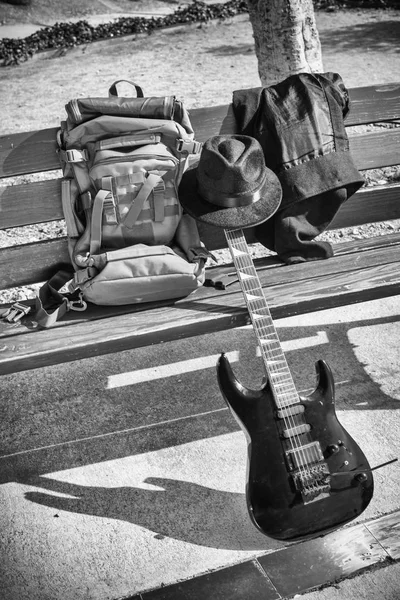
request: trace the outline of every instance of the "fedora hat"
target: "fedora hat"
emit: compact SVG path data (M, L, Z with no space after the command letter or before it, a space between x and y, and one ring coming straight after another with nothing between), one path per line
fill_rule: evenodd
M223 228L245 228L257 225L269 219L277 210L281 201L282 191L278 177L266 167L263 151L258 141L250 136L234 135L219 135L212 137L205 142L197 166L184 173L179 188L179 200L185 211L199 221Z

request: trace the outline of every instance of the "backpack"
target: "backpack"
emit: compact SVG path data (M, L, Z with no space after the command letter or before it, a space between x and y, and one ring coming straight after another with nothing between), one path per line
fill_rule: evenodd
M184 172L199 156L201 144L195 141L188 113L181 103L173 97L144 97L141 86L120 79L109 88L109 98L80 98L71 100L66 106L67 118L62 124L58 136L59 154L63 175L61 186L62 205L67 227L68 247L73 273L57 274L39 292L37 319L40 325L47 327L69 310L85 310L87 301L100 305L121 305L185 297L204 283L206 260L210 255L200 240L195 220L183 212L178 197L178 187ZM122 83L135 87L136 97L118 97L117 86ZM59 293L61 305L54 309L54 299ZM67 297L74 292L78 293L79 301ZM53 303L50 313L45 306Z

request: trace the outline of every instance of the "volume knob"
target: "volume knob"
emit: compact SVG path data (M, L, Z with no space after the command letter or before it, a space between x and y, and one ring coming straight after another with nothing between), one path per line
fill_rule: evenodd
M328 451L330 455L333 455L338 453L339 451L339 446L336 444L330 444L327 448Z

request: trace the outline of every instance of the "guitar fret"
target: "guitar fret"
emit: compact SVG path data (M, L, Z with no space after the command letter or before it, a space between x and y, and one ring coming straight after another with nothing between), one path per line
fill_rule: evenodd
M278 339L274 338L269 338L264 336L260 336L260 342L263 348L267 347L267 349L277 349L273 347L274 343L278 349L281 350L281 347Z
M293 385L293 384L292 380L287 379L285 380L278 380L277 382L276 378L274 381L274 385L285 386L292 387Z
M279 387L292 387L292 383L290 382L277 382L273 385L275 385Z
M253 325L254 331L257 337L263 360L274 394L276 404L280 408L299 403L299 398L281 346L259 278L252 259L250 255L242 229L234 230L225 230L225 233L244 297Z
M284 357L280 348L276 347L266 346L264 343L261 347L260 345L261 355L264 357L268 360L277 360L282 364L284 364Z
M286 377L284 378L278 373L272 372L271 375L271 377L276 379L277 378L279 379L280 377L280 381L277 381L277 383L282 383L286 381L289 383L292 383L292 380Z
M271 344L267 343L269 342L263 343L261 339L259 341L260 351L267 357L270 355L274 355L274 357L280 356L281 358L282 363L286 363L283 353L279 344L273 348ZM272 343L276 343L275 339Z
M258 337L259 337L261 341L265 339L266 343L270 343L274 342L278 344L279 348L281 348L281 345L279 339L276 334L275 332L270 332L266 334L263 334L265 333L259 331L257 327L254 328L258 331L255 332L259 334Z
M287 392L292 392L294 388L293 387L292 383L281 384L279 383L274 383L274 386L279 389L282 393Z

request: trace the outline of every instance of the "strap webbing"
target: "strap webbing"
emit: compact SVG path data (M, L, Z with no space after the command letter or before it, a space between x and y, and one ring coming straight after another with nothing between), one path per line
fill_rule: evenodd
M115 182L115 187L125 187L129 185L134 185L141 184L145 181L146 177L144 172L136 172L124 175L118 175L113 178Z
M137 220L146 200L149 196L153 190L162 180L162 176L152 173L150 173L142 186L124 220L124 225L129 228L133 228Z
M78 230L72 207L71 190L71 181L67 179L63 179L61 183L61 197L64 217L66 222L67 234L69 238L78 238L80 234Z
M91 219L90 247L89 251L91 255L99 253L101 247L102 233L102 223L104 204L106 200L112 200L112 192L105 190L100 190L96 195L93 204Z
M154 218L154 222L163 222L165 217L165 208L164 204L165 192L165 184L163 180L160 181L158 185L154 188L153 193Z
M46 328L55 324L68 310L68 304L67 297L58 291L73 277L73 271L60 270L46 283L41 287L36 298L36 308L35 319L39 325Z

